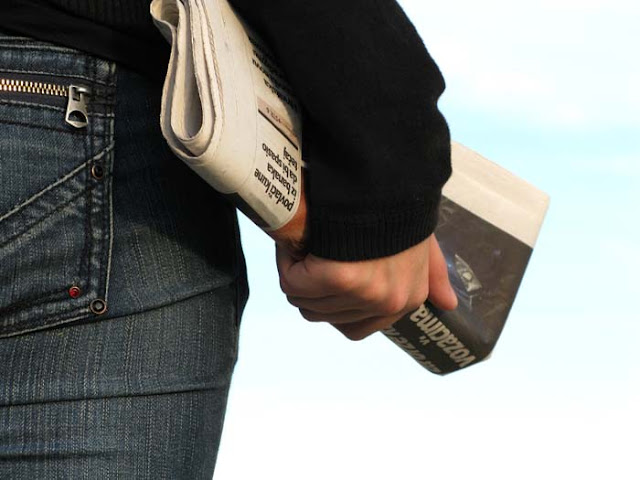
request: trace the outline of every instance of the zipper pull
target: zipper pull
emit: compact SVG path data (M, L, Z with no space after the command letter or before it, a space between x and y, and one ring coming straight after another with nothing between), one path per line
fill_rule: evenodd
M68 99L66 115L66 123L78 129L85 128L88 124L87 108L86 97L91 94L91 90L86 87L75 85L69 85L68 92Z

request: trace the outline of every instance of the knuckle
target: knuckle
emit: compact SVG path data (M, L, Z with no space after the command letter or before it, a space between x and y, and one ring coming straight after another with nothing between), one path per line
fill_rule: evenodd
M347 292L352 290L356 288L357 282L357 276L354 271L348 268L343 268L334 272L329 278L329 282L331 286L337 290Z
M407 302L407 309L413 311L419 308L427 299L429 295L429 290L428 286L420 288L411 294Z
M380 310L383 315L394 315L402 311L406 308L408 300L407 294L401 290L397 290L388 295L385 299L380 305Z
M380 282L374 282L368 285L366 289L362 291L361 296L362 300L368 303L377 304L383 303L385 298L386 294L387 287Z

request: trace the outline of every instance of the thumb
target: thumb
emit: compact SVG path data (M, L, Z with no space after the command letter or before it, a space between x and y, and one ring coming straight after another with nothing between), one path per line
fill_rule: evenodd
M276 248L276 260L280 281L281 289L286 295L290 295L309 298L315 298L322 295L322 291L318 292L318 284L316 279L309 272L307 268L308 256L300 260L293 256L287 248L277 245Z
M449 279L446 261L435 236L431 235L429 243L429 300L436 306L444 310L452 310L457 307L458 301Z
M293 265L297 260L291 255L287 249L281 246L276 243L276 263L279 275L282 276L287 274Z

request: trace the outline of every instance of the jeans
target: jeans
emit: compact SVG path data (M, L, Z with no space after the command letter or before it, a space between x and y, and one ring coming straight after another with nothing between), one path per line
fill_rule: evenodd
M153 81L106 60L47 43L0 33L0 79L80 86L86 98L86 116L73 114L80 127L66 123L68 97L44 94L35 87L28 92L0 91L0 479L212 479L232 372L236 362L239 323L248 294L245 266L234 207L171 154L159 131L161 81Z

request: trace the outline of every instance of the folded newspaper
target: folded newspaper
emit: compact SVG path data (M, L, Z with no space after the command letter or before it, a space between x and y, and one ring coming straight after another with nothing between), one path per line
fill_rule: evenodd
M236 13L226 0L152 0L151 13L157 26L171 46L171 55L163 90L161 124L163 134L174 153L219 192L232 196L238 208L278 242L284 243L302 229L306 212L303 187L303 154L300 107L293 92L270 50ZM452 176L444 187L436 235L447 261L450 278L458 296L460 306L454 311L441 311L426 301L419 309L404 317L383 333L427 369L438 374L450 373L486 359L495 345L505 323L542 224L549 200L547 195L472 151L454 142L452 146Z

